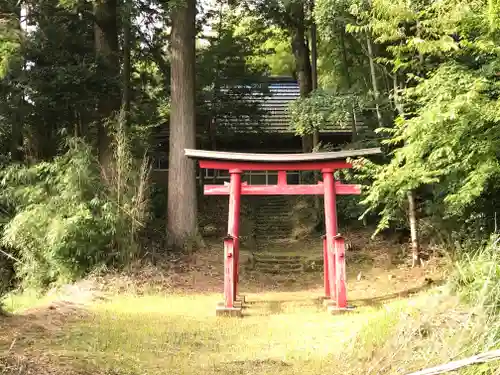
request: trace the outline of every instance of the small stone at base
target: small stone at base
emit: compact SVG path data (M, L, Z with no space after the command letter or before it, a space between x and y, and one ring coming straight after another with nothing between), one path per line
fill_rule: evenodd
M242 309L240 308L235 307L231 308L221 307L217 306L216 311L216 316L235 317L241 317L242 315Z
M330 306L334 306L336 303L336 301L331 299L324 299L323 302L323 306L327 307Z
M240 301L234 301L233 303L233 307L236 308L242 308L242 302ZM225 308L225 303L222 301L218 302L217 303L217 308Z
M346 308L341 308L334 306L328 306L327 310L329 314L335 315L338 314L355 311L355 307L351 306L345 307Z
M233 303L233 307L236 308L241 308L242 306L242 305L241 301L234 301ZM225 303L224 301L220 301L216 303L217 308L223 308L225 307Z

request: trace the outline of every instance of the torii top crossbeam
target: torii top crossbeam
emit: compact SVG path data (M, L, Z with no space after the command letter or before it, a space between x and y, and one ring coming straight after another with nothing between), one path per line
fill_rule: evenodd
M312 171L316 170L332 172L338 169L350 168L353 166L345 160L351 157L372 155L381 153L380 148L369 148L371 149L350 150L334 152L279 154L249 153L241 153L186 149L184 154L188 157L199 160L200 168L234 171L240 174L244 171L278 171L278 183L274 185L256 185L250 186L243 182L241 195L323 195L324 189L321 182L313 185L287 185L286 171ZM355 185L346 185L335 181L335 191L337 195L359 194L359 187ZM204 190L205 195L229 195L229 186L219 185L205 185Z
M212 160L225 161L250 162L254 163L258 162L269 163L287 163L320 162L343 160L352 157L372 155L381 153L380 148L368 148L370 149L347 150L331 152L303 153L274 154L256 153L242 153L189 149L185 149L185 155L190 158Z

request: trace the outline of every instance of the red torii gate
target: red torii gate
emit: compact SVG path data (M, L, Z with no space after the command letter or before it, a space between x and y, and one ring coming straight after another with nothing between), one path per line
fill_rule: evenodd
M217 307L217 315L240 315L243 301L238 295L239 265L239 224L241 195L324 195L325 223L325 235L323 239L324 273L324 296L331 312L347 310L345 255L344 239L337 233L336 195L360 194L359 185L350 185L335 181L334 170L353 167L346 160L351 157L379 154L380 148L301 154L259 154L224 152L186 149L185 154L188 158L198 159L200 168L226 170L230 173L230 185L204 185L204 195L229 195L228 233L224 241L224 302ZM241 175L246 171L278 171L278 180L276 185L249 185L241 181ZM304 185L287 185L287 171L317 171L321 171L324 180L316 184Z

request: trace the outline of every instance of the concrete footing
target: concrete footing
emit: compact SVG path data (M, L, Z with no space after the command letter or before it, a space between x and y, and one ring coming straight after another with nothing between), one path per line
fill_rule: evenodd
M340 308L334 305L331 305L327 307L327 312L332 315L337 315L349 312L355 311L355 307L353 306L349 306L344 308Z
M243 305L242 301L235 300L233 303L233 307L236 308L240 308L240 310L243 306ZM222 301L221 301L217 303L217 308L223 308L225 307L225 303Z
M241 306L239 307L227 308L218 304L216 308L216 316L227 317L242 317L242 310Z
M325 298L324 298L322 302L323 306L327 307L331 306L335 306L336 305L336 301L331 299Z

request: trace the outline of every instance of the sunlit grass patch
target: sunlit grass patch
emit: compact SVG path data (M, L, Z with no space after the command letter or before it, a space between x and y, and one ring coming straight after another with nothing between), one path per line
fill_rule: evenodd
M8 294L0 301L5 311L12 313L14 313L25 310L27 308L31 308L45 305L56 297L44 294L42 294L35 290L26 290L22 292L12 292Z
M283 293L276 292L248 295L248 306L244 319L216 318L214 308L221 295L118 295L104 301L94 302L80 318L67 321L61 329L32 334L29 342L19 341L33 353L41 353L60 362L91 373L98 369L105 374L239 374L243 373L264 374L321 374L398 373L395 369L387 368L387 364L395 361L406 371L428 363L425 353L432 353L434 363L438 361L440 353L438 346L447 343L451 345L460 338L451 329L454 325L442 326L441 320L449 310L456 308L456 304L443 305L438 298L427 293L411 299L392 300L381 307L360 307L353 313L335 316L328 315L310 291Z
M111 368L150 374L176 373L183 374L206 373L238 373L246 368L256 373L316 373L316 369L335 360L335 356L347 342L354 337L373 309L342 316L330 316L306 293L280 296L273 293L259 296L249 308L253 312L242 319L227 319L215 317L214 308L220 297L216 295L192 296L117 296L106 302L93 305L88 319L70 324L64 332L49 342L42 340L35 344L38 349L44 348L56 357L68 358L84 365L90 362L101 368ZM273 301L283 305L281 313L273 313L270 306Z
M375 354L376 350L383 346L389 340L396 330L399 323L403 318L403 311L407 311L405 314L409 311L409 307L406 301L396 301L385 307L377 309L372 309L366 317L354 340L351 341L351 352L356 360L370 360Z
M184 295L146 289L107 289L101 294L98 284L89 294L85 287L62 291L60 301L77 299L73 308L51 304L44 309L28 309L30 316L25 315L22 308L34 306L27 296L12 296L19 324L15 334L6 333L4 342L8 347L16 337L14 350L27 356L49 358L64 367L70 365L80 373L101 375L220 374L343 374L365 374L365 370L384 356L386 347L411 309L408 290L422 292L423 272L394 270L389 278L385 269L371 269L359 281L351 275L349 282L349 297L351 302L358 306L355 312L331 316L317 298L324 293L317 283L308 290L310 283L304 283L305 276L295 277L296 288L279 288L275 290L267 284L256 289L247 289L243 282L242 290L259 291L246 293L247 301L243 319L215 317L215 308L223 294L203 290L199 293L187 290ZM39 318L42 323L55 317L57 323L46 327L32 327L29 323L33 314L40 314ZM44 301L36 301L36 305L43 305ZM65 314L60 320L58 314ZM10 326L6 320L4 327Z

